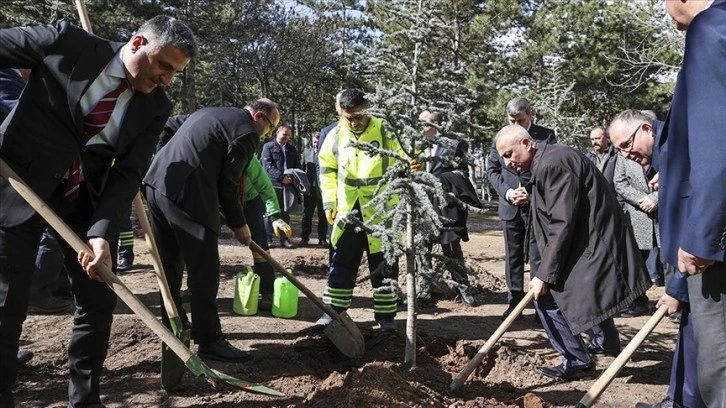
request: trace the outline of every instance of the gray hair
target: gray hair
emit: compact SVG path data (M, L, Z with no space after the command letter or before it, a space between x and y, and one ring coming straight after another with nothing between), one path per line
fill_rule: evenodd
M530 102L526 99L522 97L515 97L508 102L506 106L506 111L508 116L515 116L518 114L523 112L532 113L532 107Z
M505 138L509 137L514 138L517 142L526 139L533 141L534 140L525 128L517 124L511 124L504 127L499 131L495 137L494 142L495 145L501 138Z
M609 127L612 127L613 123L618 122L622 122L629 125L636 125L640 123L651 123L655 120L654 116L639 110L629 109L617 114L612 120Z
M146 37L152 47L160 47L166 45L170 45L178 49L187 56L194 59L198 54L198 46L195 38L189 27L179 20L169 16L162 15L158 15L145 22L139 29L137 33Z

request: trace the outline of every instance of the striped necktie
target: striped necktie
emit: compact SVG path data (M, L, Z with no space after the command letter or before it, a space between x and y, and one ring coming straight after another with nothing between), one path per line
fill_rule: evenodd
M119 82L118 87L108 93L98 101L96 105L83 119L84 141L84 145L94 136L102 131L110 119L116 105L118 98L129 86L128 81L124 79ZM68 178L66 182L64 195L68 201L75 201L78 197L80 184L82 175L81 164L81 158L77 157L71 165L68 171Z

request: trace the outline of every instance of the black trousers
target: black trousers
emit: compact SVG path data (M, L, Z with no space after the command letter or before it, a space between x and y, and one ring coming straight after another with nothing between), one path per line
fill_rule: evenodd
M258 196L248 201L244 201L243 209L251 235L253 241L259 245L263 250L268 251L269 249L266 237L266 231L263 218L266 210L265 202ZM274 285L275 275L273 267L263 258L255 252L251 250L254 262L253 268L255 273L260 277L260 286L259 293L262 295L272 295L274 291Z
M68 392L70 406L100 403L100 380L103 364L106 357L114 309L118 300L115 294L106 284L90 279L77 261L76 253L63 241L61 246L65 254L65 261L71 282L76 304L71 337L68 348L70 379ZM31 279L40 239L47 223L37 214L18 226L8 228L0 227L0 394L8 393L17 378L17 354L22 325L26 318ZM79 236L84 237L93 209L88 198L84 183L82 182L78 200L71 203L63 199L63 185L59 186L46 202ZM109 242L114 261L116 240Z
M309 195L303 197L303 216L301 228L301 239L305 241L309 240L312 229L312 223L313 217L317 209L317 234L319 240L325 240L328 232L328 227L327 220L323 206L321 192L318 186L313 186Z
M173 299L176 304L183 323L188 321L180 299L180 293L185 265L187 270L192 322L192 338L196 344L206 344L217 340L222 337L221 325L217 309L217 298L220 266L217 234L198 223L163 195L147 186L146 193L150 215L150 222L157 241L157 245ZM163 323L168 325L168 317L162 303L161 306Z
M503 232L505 243L505 277L509 291L508 296L509 305L514 307L524 296L525 289L524 284L525 245L528 245L528 253L530 268L530 276L535 276L541 258L536 243L534 236L534 231L530 230L527 235L527 226L529 222L529 215L528 210L522 209L518 213L513 220L502 221Z

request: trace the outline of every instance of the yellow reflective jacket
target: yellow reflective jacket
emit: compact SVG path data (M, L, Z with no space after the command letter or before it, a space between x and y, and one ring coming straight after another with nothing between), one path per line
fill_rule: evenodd
M330 242L335 246L343 231L344 223L341 219L354 208L355 202L359 202L363 221L368 225L382 222L381 214L374 208L362 208L371 200L379 182L389 166L393 165L395 159L383 157L377 154L370 156L365 152L350 146L351 141L368 143L376 147L403 153L401 146L392 136L382 131L382 119L372 117L364 133L357 137L352 133L341 119L336 127L326 137L319 153L320 175L320 185L324 209L335 209L337 214ZM381 240L368 234L369 253L377 253L382 251ZM398 200L390 200L387 205L395 204Z

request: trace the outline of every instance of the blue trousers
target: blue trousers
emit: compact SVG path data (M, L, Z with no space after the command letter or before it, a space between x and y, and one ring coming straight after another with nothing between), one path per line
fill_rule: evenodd
M694 336L692 320L689 305L684 305L679 330L672 366L669 386L667 394L669 398L687 408L706 408L706 405L701 396L698 381L697 358L697 349Z

